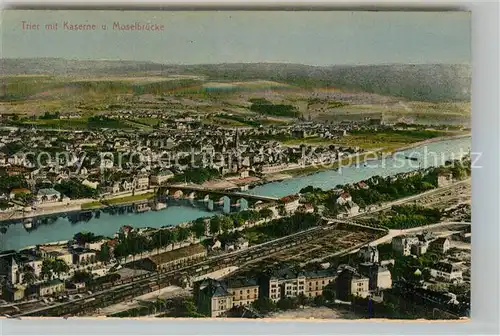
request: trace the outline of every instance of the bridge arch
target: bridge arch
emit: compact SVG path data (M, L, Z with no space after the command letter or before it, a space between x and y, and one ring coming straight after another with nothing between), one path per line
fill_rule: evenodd
M239 210L242 211L247 210L249 207L249 203L245 198L241 198L237 200L237 203L239 207Z
M231 199L227 196L222 196L219 200L219 205L221 205L224 213L230 213L231 205Z

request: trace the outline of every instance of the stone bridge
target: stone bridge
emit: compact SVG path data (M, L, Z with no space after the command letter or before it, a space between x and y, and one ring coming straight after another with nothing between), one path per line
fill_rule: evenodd
M231 212L231 208L236 208L239 210L245 210L260 203L273 203L279 200L279 198L249 194L224 190L214 190L201 187L177 185L168 185L162 186L157 190L157 196L171 198L175 200L187 199L193 201L202 201L206 203L208 209L212 211L217 207L221 207L224 213L228 213Z

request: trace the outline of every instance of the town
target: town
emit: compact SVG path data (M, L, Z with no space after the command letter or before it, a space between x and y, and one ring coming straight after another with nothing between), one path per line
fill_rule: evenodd
M301 146L288 146L270 138L289 136L300 139L310 132L321 138L335 140L357 130L386 127L367 122L343 129L336 125L319 125L309 122L283 129L270 127L242 130L196 128L189 119L178 136L170 135L166 141L167 148L177 154L189 144L196 152L180 158L176 165L148 159L161 157L164 136L158 130L146 135L116 131L93 132L44 130L19 131L10 129L4 132L2 148L10 150L3 157L2 196L3 234L13 225L23 223L28 231L47 214L58 214L63 209L95 217L107 212L121 214L131 211L139 214L151 210L168 212L175 206L200 206L211 215L177 225L157 228L124 225L111 237L91 232L80 232L62 242L47 242L1 253L2 295L1 311L9 316L58 316L251 317L303 316L320 312L326 316L456 318L468 316L470 307L470 163L468 155L436 167L420 168L385 178L378 176L326 190L309 186L296 193L281 198L244 193L255 185L278 180L282 171L297 169L326 160L339 164L343 157L363 153L360 149L334 145L316 146L312 157L302 156ZM48 150L93 153L94 157L47 162L38 166L26 153ZM98 160L104 150L108 153L139 151L138 161L117 165L114 160ZM225 153L229 158L219 163L194 165L206 154Z
M365 149L335 144L350 132L407 132L392 126L381 126L379 121L370 119L360 123L350 123L345 125L304 122L293 126L242 128L227 128L219 126L207 126L192 118L161 121L161 128L153 131L131 132L127 130L111 129L100 131L80 131L10 128L1 130L0 167L4 173L1 178L1 193L0 213L2 220L51 213L64 206L65 210L99 206L95 199L110 200L115 203L132 199L146 198L153 190L166 182L191 184L208 189L241 190L263 183L287 179L295 175L313 172L322 169L332 169L344 164L361 163L369 153L374 158L379 158L390 152L390 148ZM95 117L100 120L114 120L111 116ZM47 118L71 118L71 115L51 116Z
M146 34L153 39L142 49L134 47L145 42L141 37L120 44L120 57L160 48L158 56L144 55L146 61L108 59L110 55L64 58L4 58L0 105L0 316L19 320L30 317L217 318L313 319L462 319L470 317L471 263L471 178L475 152L471 152L470 67L466 64L413 64L387 64L383 59L371 64L325 66L310 60L321 55L301 46L308 57L293 59L293 52L282 54L284 63L267 62L283 52L281 42L262 45L268 56L252 46L263 40L260 33L242 55L256 55L257 63L232 59L232 46L222 48L224 40L191 37L188 24L180 47L163 40L175 35L184 20L105 16L100 21L86 20L84 25L73 24L65 34L101 34L104 26L118 39ZM57 50L99 53L113 43L94 48L80 41L77 47ZM223 30L229 34L250 22L252 31L267 21L248 19ZM206 53L213 47L231 56L219 64ZM379 53L363 51L341 59L352 63ZM187 46L192 49L174 63L170 57ZM26 25L24 35L48 30ZM23 13L25 22L55 22L51 20L35 20ZM220 12L225 21L240 14ZM310 36L311 40L327 31L322 28ZM67 22L84 22L80 18L67 16ZM349 49L333 43L336 52ZM433 38L436 34L426 34L421 43ZM400 56L405 47L389 53ZM190 64L189 57L202 57ZM152 34L163 29L169 34ZM287 33L297 25L287 25ZM321 42L322 49L332 45Z

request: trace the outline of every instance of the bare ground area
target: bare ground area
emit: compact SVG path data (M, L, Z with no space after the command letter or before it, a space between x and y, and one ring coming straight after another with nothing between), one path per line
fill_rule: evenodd
M292 320L299 319L355 319L360 318L347 310L334 309L326 307L306 307L293 310L284 311L270 314L265 318L280 319Z
M162 288L156 291L137 297L131 301L121 302L117 304L106 307L98 310L96 316L104 316L117 313L131 309L139 307L141 305L141 301L153 301L157 299L165 299L175 297L186 296L190 294L188 290L175 286L167 286L169 287Z

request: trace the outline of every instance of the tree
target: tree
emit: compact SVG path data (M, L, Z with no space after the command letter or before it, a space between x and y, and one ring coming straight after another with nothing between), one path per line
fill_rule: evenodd
M111 258L111 255L110 250L108 244L104 244L101 246L101 250L97 253L97 260L105 263L109 262Z
M159 229L153 234L152 239L152 245L157 248L170 245L170 244L175 243L176 239L176 232L172 230L168 229Z
M271 219L274 215L273 211L269 208L264 208L259 211L259 212L262 217L266 219Z
M252 306L260 312L260 313L265 314L272 312L276 310L276 304L268 297L259 297L257 300L252 303Z
M287 212L286 214L286 209L284 205L279 205L277 208L278 212L280 216L286 216Z
M69 267L66 263L66 262L60 259L57 259L52 262L52 267L53 273L54 273L58 276L63 273L67 273L69 271Z
M332 282L328 284L323 288L322 296L323 296L325 300L330 301L334 301L336 297L336 291L335 284L336 283Z
M71 180L63 181L55 186L54 188L62 194L67 196L72 199L91 198L97 196L97 191L87 186L82 184L78 180L74 179L76 180Z
M324 306L326 302L326 300L324 296L322 295L318 295L320 296L317 296L313 299L314 305L319 306Z
M31 285L37 281L37 278L32 267L28 265L25 265L23 268L23 279L22 283L27 285Z
M187 241L191 234L191 230L185 227L180 227L179 225L176 230L177 234L177 238L178 242L182 242Z
M197 307L192 298L184 298L176 308L174 314L180 317L205 317L197 311Z
M210 226L209 230L212 235L215 235L219 233L221 229L221 225L220 216L215 216L210 219Z
M245 220L241 214L241 213L238 212L231 215L230 217L231 221L232 219L233 225L235 228L241 227L244 224Z
M10 208L11 206L8 201L2 200L0 200L0 210L4 210Z
M93 232L79 232L74 235L73 239L77 244L81 245L85 245L86 243L90 243L94 242L96 238Z
M308 304L309 302L308 296L307 298L303 293L300 293L297 297L297 299L298 305L303 306Z
M21 192L15 195L15 199L20 201L26 204L30 204L34 201L35 197L34 194Z
M73 276L72 279L72 281L77 282L86 282L84 283L90 282L93 278L93 274L88 272L80 271L76 271Z
M220 225L223 232L226 233L232 229L233 229L234 225L233 221L227 216L221 216L220 221Z
M278 301L277 305L279 309L284 310L294 309L298 307L298 299L296 298L284 297Z
M41 275L42 278L48 280L46 279L50 280L51 279L53 275L52 268L52 261L48 259L44 259L42 264Z
M365 209L366 207L366 203L363 199L359 199L357 202L357 205L360 207L358 208Z
M196 238L200 238L204 236L205 234L205 222L204 218L198 218L192 223L191 230L194 235Z

